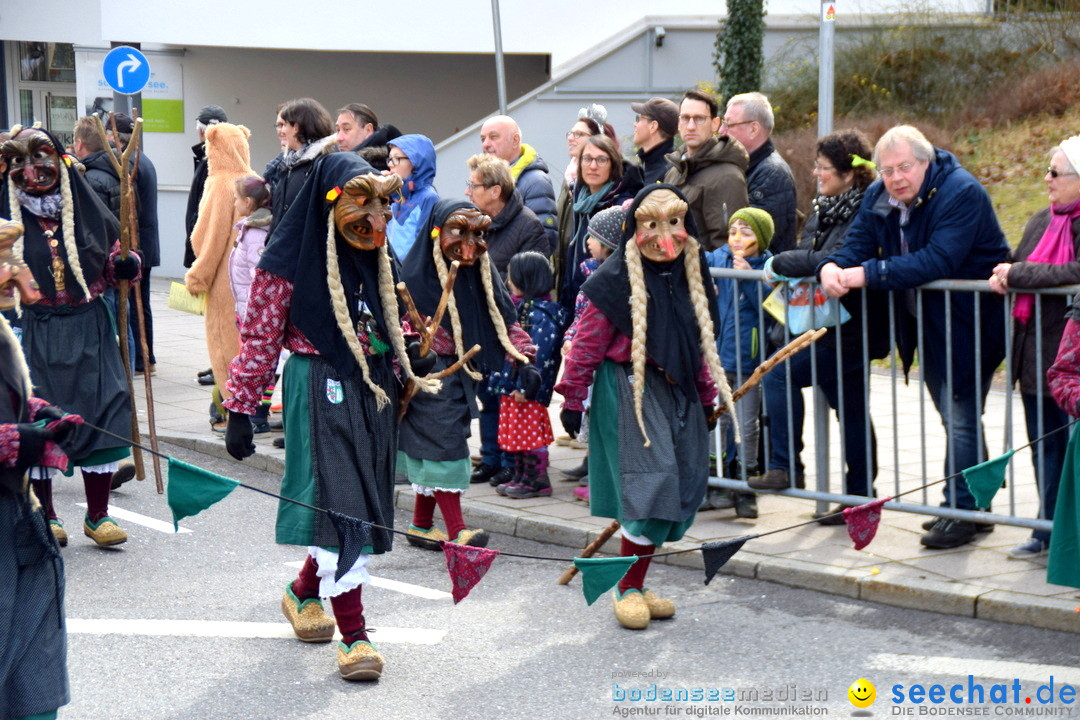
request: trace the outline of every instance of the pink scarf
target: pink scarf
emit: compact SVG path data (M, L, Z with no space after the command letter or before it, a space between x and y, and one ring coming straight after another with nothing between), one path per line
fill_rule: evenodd
M1071 225L1076 218L1080 218L1080 199L1068 205L1062 206L1051 205L1051 220L1034 250L1026 260L1032 262L1058 265L1074 262L1076 257ZM1026 324L1032 315L1034 304L1033 294L1020 294L1016 299L1013 310L1013 317Z

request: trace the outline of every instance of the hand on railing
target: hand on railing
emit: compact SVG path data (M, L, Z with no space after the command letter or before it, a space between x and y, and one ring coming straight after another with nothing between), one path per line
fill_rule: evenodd
M1008 287L1007 278L1011 263L1000 263L994 267L988 282L991 290L999 294L1004 295L1008 293Z

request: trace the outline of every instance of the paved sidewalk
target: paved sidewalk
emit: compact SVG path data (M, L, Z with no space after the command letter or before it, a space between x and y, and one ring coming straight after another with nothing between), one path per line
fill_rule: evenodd
M886 510L874 541L862 551L855 551L844 527L823 527L815 524L749 541L721 572L893 605L1080 633L1080 590L1046 583L1045 560L1013 560L1005 553L1030 534L1028 529L1003 526L963 547L945 551L924 550L918 541L925 516ZM211 432L208 422L209 389L195 383L196 372L209 367L202 318L167 309L168 280L154 278L152 292L157 363L153 386L159 439L226 458L222 436ZM564 480L560 469L578 465L584 451L551 446L553 497L514 501L497 495L487 484L473 485L463 500L467 522L491 531L581 549L611 521L590 516L587 504L575 500L571 492L577 483ZM877 482L879 496L922 485L921 436L926 438L928 476L939 477L943 440L939 419L928 399L924 402L925 428L920 419L919 386L896 386L900 433L890 431L893 387L888 377L872 378L873 413L878 431L880 473ZM763 493L759 498L760 517L756 521L735 518L732 510L702 512L685 540L665 549L691 548L707 541L764 532L808 521L816 505L813 501ZM1021 451L1013 460L1014 475L995 501L1003 511L1022 517L1036 517L1038 508L1029 452ZM985 417L992 456L1005 449L1005 392L992 391ZM284 453L270 444L280 433L256 437L257 454L244 462L280 472ZM1019 400L1013 403L1013 445L1026 442ZM702 568L700 552L663 558L672 564ZM404 512L412 509L412 493L408 486L398 486L397 505ZM146 420L143 379L136 377L141 420ZM810 475L815 468L809 432L804 459ZM928 489L927 503L938 503L940 486ZM558 434L558 401L551 412ZM478 431L475 425L471 445L478 451ZM604 548L617 553L617 539ZM834 426L832 448L839 448ZM837 457L830 464L836 476ZM923 502L917 493L912 502Z

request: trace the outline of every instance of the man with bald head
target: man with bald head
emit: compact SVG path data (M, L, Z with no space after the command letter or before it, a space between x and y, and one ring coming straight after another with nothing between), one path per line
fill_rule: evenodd
M547 165L532 146L522 142L522 134L516 122L510 116L500 115L489 119L482 125L480 138L483 152L500 158L510 163L512 176L525 204L540 220L549 243L549 254L554 251L558 243L557 236L556 206L555 197Z

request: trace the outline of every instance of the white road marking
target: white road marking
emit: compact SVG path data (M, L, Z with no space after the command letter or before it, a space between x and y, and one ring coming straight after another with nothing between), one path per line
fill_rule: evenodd
M109 515L115 519L123 520L161 532L169 534L184 533L191 533L192 530L182 527L177 531L174 531L174 527L172 522L167 522L122 509L110 504L109 507ZM87 507L86 503L76 503L76 505L83 508Z
M1020 680L1046 683L1052 675L1055 682L1080 686L1080 668L1036 663L941 656L925 656L890 654L871 655L869 666L876 669L908 672L917 675L940 675L964 677L971 675L978 679Z
M67 630L69 634L145 636L198 637L245 639L250 638L283 639L296 640L292 628L287 623L224 621L142 619L87 619L67 618ZM446 630L415 628L385 627L378 626L371 635L375 643L433 645L441 642L447 634ZM334 636L340 640L340 633Z
M452 594L440 590L380 577L370 576L370 585L426 599L437 600L452 598ZM304 565L303 561L291 561L284 564L287 566L298 569Z

